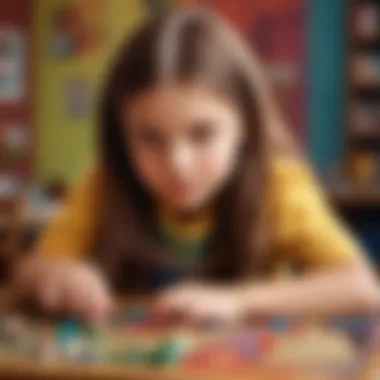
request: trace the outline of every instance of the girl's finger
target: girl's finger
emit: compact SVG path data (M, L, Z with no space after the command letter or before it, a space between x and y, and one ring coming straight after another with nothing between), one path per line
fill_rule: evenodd
M111 298L101 286L98 285L89 290L87 303L88 309L87 317L92 320L97 321L102 321L106 319L110 312L112 308L112 303Z
M83 296L82 305L83 316L88 319L104 319L110 311L113 305L112 298L110 293L106 287L105 283L100 276L98 276L96 272L89 271L91 272L85 272L81 277L82 281L81 284L82 292Z
M74 279L74 278L70 281L65 281L64 289L63 292L62 299L63 308L66 313L73 314L80 316L84 315L86 312L87 297L87 293L85 285L81 279Z
M61 291L62 291L60 282L53 276L47 276L44 281L40 281L38 292L37 290L39 300L41 305L46 311L51 312L55 312L59 310L61 305L60 306Z

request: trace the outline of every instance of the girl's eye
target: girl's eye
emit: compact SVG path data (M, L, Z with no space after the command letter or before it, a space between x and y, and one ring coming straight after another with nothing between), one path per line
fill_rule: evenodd
M215 130L214 126L210 123L207 123L204 122L196 124L191 132L191 136L192 140L196 143L203 143L207 142L213 138L215 134Z
M137 134L137 141L148 147L155 148L161 148L165 143L164 139L159 134L154 131L150 130L144 130Z

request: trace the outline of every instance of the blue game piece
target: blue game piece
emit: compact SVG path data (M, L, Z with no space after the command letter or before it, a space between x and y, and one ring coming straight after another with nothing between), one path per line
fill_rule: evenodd
M79 322L75 320L67 320L63 322L58 326L58 339L60 343L60 344L65 345L72 342L72 341L77 339L80 335L81 331L81 326Z
M191 344L187 339L182 339L178 338L176 339L170 339L164 342L157 347L154 351L151 356L151 363L156 366L165 367L173 365L179 362L189 351Z
M272 318L270 321L270 328L276 333L282 333L286 332L289 326L289 322L284 318Z

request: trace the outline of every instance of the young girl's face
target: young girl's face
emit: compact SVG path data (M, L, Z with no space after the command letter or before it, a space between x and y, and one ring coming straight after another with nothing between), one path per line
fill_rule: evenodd
M125 131L135 169L140 180L157 201L165 206L178 211L193 211L208 204L218 193L231 177L236 165L243 137L243 125L240 114L233 104L214 92L205 88L187 85L174 85L153 89L143 93L131 103L124 105L124 119L128 127Z

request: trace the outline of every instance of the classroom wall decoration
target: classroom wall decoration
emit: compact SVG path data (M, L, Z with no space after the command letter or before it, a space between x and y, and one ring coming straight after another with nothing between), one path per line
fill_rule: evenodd
M24 95L25 86L24 82L25 56L25 42L21 33L15 28L2 28L0 31L0 102L5 103L12 103L19 102Z
M18 124L10 124L6 125L1 125L0 144L0 163L5 165L10 164L21 162L26 158L30 152L30 129L26 126Z
M63 3L57 6L52 16L52 36L51 47L53 56L57 58L73 58L99 54L104 46L106 34L106 22L105 17L106 5L104 0L78 0Z
M80 77L76 77L68 80L65 85L66 110L68 114L71 118L84 118L89 116L91 110L92 100L92 89L89 82L84 78Z

